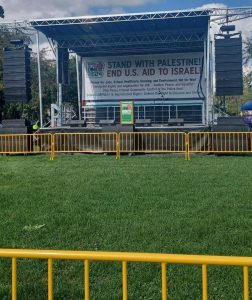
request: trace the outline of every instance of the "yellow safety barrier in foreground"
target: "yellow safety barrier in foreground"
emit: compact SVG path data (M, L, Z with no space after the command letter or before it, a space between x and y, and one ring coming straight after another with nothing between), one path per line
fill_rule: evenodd
M51 153L52 138L52 134L37 133L33 133L35 134L6 134L0 135L0 154L18 154L47 153Z
M53 150L54 148L54 153L117 153L117 133L55 133L53 139L54 145Z
M185 153L187 159L186 148L186 133L182 132L122 132L118 135L120 135L120 152L123 153Z
M202 265L202 300L208 300L208 289L207 266L210 265L235 266L241 266L243 269L243 292L244 300L249 300L249 269L252 265L252 257L239 257L217 256L184 255L161 254L145 253L102 252L82 251L43 250L8 249L7 249L0 249L0 257L7 257L12 259L12 300L17 300L17 259L21 258L44 259L48 259L48 299L53 300L53 260L82 260L84 263L84 300L90 300L89 285L89 266L92 261L109 261L122 262L122 300L128 300L127 262L133 262L156 263L160 264L161 270L161 280L162 284L161 288L162 292L162 300L167 300L167 296L168 292L167 287L167 264L179 264Z
M184 132L125 132L117 133L113 132L103 133L98 133L65 133L45 134L41 133L33 134L8 134L0 135L0 154L18 154L41 153L50 153L50 158L52 161L57 153L115 153L118 160L121 153L185 153L185 160L190 160L190 153L235 154L252 154L252 132L191 132L188 134Z
M241 154L252 153L252 132L189 132L189 153L206 153L227 154Z

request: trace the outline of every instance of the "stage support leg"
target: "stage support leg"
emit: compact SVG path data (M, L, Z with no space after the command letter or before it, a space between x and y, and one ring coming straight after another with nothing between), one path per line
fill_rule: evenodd
M57 88L57 104L59 108L58 117L58 122L57 126L61 126L62 124L62 85L59 80L59 53L58 46L57 44L56 51L56 66Z
M40 115L40 126L42 129L43 125L43 113L42 96L42 91L41 76L41 72L40 59L40 55L39 38L39 33L37 30L36 34L37 38L37 57L38 71L38 75L39 91L39 99Z
M77 82L77 86L78 102L78 108L79 112L78 110L79 119L81 122L81 104L80 89L80 83L79 68L79 61L77 53L76 55L76 66Z

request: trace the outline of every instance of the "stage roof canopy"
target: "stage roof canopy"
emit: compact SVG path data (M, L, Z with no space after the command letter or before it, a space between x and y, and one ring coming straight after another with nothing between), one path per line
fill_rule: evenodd
M59 48L67 48L81 56L86 57L121 55L151 54L189 52L199 52L204 50L204 42L206 38L210 16L210 10L191 10L189 11L148 13L136 14L112 15L79 17L73 18L35 20L30 23L34 28L42 32L49 38L57 42Z

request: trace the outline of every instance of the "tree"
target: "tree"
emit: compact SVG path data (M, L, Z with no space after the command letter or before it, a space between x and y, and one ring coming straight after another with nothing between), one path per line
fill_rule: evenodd
M250 37L248 37L245 42L244 45L244 61L246 65L251 59L252 61L252 36Z
M57 98L56 75L56 68L55 61L47 60L45 56L45 52L43 48L40 53L40 62L41 74L42 92L42 96L43 112L50 108L50 104L56 102ZM32 100L29 104L33 115L32 116L33 119L38 117L39 113L39 92L38 85L39 87L38 73L37 58L37 54L33 53L31 59L31 80Z
M76 65L76 61L75 58L70 58L69 63L69 72L70 84L64 87L63 94L65 101L67 102L74 108L75 112L78 112L78 102L77 83Z
M0 6L0 17L3 18L4 18L4 10L2 6Z
M18 103L4 104L4 94L3 71L3 49L10 46L10 41L19 39L23 40L28 44L31 42L30 37L26 35L21 31L14 31L0 26L0 118L2 114L1 111L4 111L5 118L13 118L18 112L22 111L22 117L32 120L39 117L39 102L38 79L37 56L36 54L32 53L31 58L31 84L32 100L28 103L22 104ZM42 92L43 113L44 111L50 108L51 103L56 103L57 98L56 75L56 62L45 58L45 49L43 49L40 54L41 60L41 70ZM69 65L70 86L63 86L63 101L67 101L67 103L71 105L78 111L77 98L77 84L75 66L75 60L70 58ZM4 10L2 6L0 6L0 17L4 18Z
M52 103L56 103L57 99L56 71L56 61L46 59L44 50L42 50L40 54L41 62L41 72L42 94L43 111L49 110ZM69 72L70 84L62 86L63 104L67 104L72 106L76 112L78 111L77 80L76 76L75 63L75 59L71 58L69 61ZM31 76L32 78L32 98L31 105L33 105L33 111L36 116L39 110L39 101L38 80L37 55L33 53L31 64L31 68L32 72Z
M244 76L244 94L242 98L242 103L244 103L251 99L252 99L252 36L248 37L244 44L244 60L245 66L247 66L248 67L246 72Z
M30 38L20 31L16 32L15 30L15 32L3 27L0 27L0 115L2 115L2 111L7 112L7 116L9 114L8 112L9 106L4 106L4 93L3 74L3 49L10 46L10 41L13 40L19 40L17 39L23 40L28 43L30 42ZM12 107L10 111L13 111L13 105L10 106Z

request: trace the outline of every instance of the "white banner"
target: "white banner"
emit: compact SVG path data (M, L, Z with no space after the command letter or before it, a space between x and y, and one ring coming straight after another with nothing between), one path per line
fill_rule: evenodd
M85 79L84 90L84 100L129 100L152 99L201 99L205 97L205 86L203 77L204 71L203 60L203 53L182 53L178 54L172 54L114 57L84 58L84 75Z

